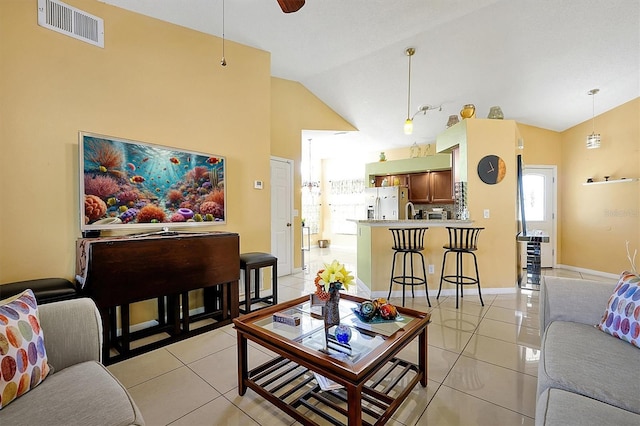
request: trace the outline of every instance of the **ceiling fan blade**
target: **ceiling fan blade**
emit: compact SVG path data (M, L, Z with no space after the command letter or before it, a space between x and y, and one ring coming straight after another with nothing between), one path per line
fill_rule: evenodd
M305 2L305 0L277 0L281 8L284 13L292 13L297 11L304 6Z

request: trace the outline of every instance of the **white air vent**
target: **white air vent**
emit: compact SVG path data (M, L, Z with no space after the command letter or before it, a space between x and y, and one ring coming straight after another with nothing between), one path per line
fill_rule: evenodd
M87 13L57 0L38 0L38 24L41 26L69 36L82 41L104 48L104 20Z

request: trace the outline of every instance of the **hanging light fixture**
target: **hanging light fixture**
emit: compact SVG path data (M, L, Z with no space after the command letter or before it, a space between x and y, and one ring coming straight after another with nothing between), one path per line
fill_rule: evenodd
M601 142L601 136L599 133L595 133L595 96L600 90L596 88L589 91L588 95L592 96L592 133L587 137L586 141L586 145L587 149L600 148Z
M313 187L312 178L312 151L311 153L312 145L312 140L310 137L308 140L309 143L308 148L308 178L307 187L310 193L311 192L312 192Z
M407 118L404 125L404 133L408 135L412 134L413 130L413 122L412 118L410 114L410 108L411 86L411 59L415 52L415 48L409 47L411 48L407 48L405 52L408 57L408 85L407 108Z

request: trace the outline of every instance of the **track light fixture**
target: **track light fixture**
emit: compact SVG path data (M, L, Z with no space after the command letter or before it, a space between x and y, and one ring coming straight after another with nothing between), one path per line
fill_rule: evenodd
M411 116L411 120L413 121L413 120L417 115L421 113L426 116L426 112L429 111L435 110L442 111L442 105L437 106L427 105L423 105L419 107L418 111Z

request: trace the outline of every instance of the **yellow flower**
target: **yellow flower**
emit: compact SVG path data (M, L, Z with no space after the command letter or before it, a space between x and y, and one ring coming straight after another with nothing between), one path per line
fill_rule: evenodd
M353 282L354 277L350 275L350 271L347 271L344 264L340 264L337 260L333 260L331 264L325 264L324 270L320 270L317 275L325 290L328 291L331 283L340 283L343 288L348 289L349 285Z

